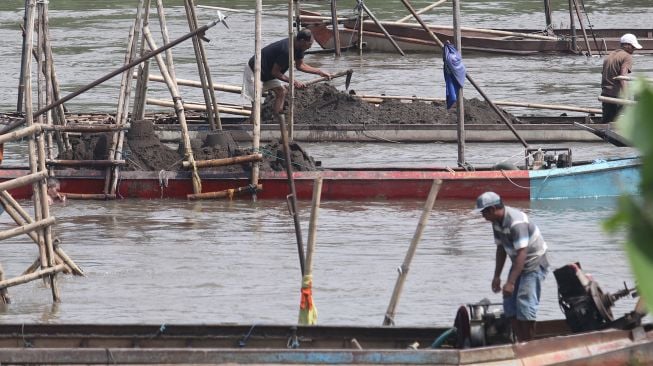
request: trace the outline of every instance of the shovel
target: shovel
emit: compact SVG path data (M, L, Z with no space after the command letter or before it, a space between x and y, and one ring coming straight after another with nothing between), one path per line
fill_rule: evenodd
M345 87L346 91L349 87L351 80L351 78L353 73L353 69L349 69L347 70L338 72L334 74L332 74L330 79L326 77L322 77L311 80L304 83L305 86L313 85L314 84L324 81L337 78L338 77L346 76L345 85Z

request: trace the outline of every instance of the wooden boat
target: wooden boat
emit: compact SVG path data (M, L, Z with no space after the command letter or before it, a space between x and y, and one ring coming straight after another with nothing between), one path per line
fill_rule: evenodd
M572 166L558 168L555 164L566 164L568 154L546 153L541 170L504 170L498 167L466 171L459 168L441 167L408 168L328 169L317 171L298 171L293 174L299 199L311 199L313 180L320 175L323 179L322 200L381 200L426 199L433 179L441 179L443 183L437 199L456 199L473 200L483 192L491 190L508 199L530 200L616 196L624 193L638 194L641 162L638 158L628 158L600 161L575 162ZM190 173L186 171L122 171L116 195L120 198L139 198L143 199L164 198L184 199L193 192ZM61 192L79 194L102 194L104 185L105 170L55 169L55 176L61 181ZM249 186L249 174L215 173L202 170L200 175L204 192L215 192ZM264 187L258 194L259 199L286 199L288 188L285 172L262 171L259 182ZM28 168L2 167L0 171L0 182L28 175ZM9 190L17 198L31 198L31 187Z
M653 328L649 325L637 327L631 330L604 330L571 335L563 321L538 322L538 339L528 342L513 344L499 344L467 349L445 348L433 349L428 346L450 328L355 327L252 325L110 325L0 324L0 362L8 364L384 364L477 365L550 365L564 363L591 365L650 364L653 360Z
M574 40L569 29L553 29L554 36L550 36L537 29L486 29L465 28L461 29L461 41L463 52L470 51L487 53L524 55L542 53L574 54L587 52L587 47L581 33L577 32L575 41L578 51L573 48ZM590 50L594 54L610 52L620 46L620 37L626 33L635 34L639 42L644 47L637 53L653 53L653 28L645 29L618 29L594 29L588 34ZM428 52L439 47L417 23L380 22L402 50L412 52ZM397 52L393 46L385 36L376 23L366 20L363 25L363 42L366 51ZM317 13L305 12L306 18L303 22L312 30L315 40L323 49L334 49L333 30L317 18L311 18ZM358 32L356 20L348 19L339 27L341 48L349 48L354 43L358 43ZM449 42L454 43L452 27L434 25L429 27L443 43Z

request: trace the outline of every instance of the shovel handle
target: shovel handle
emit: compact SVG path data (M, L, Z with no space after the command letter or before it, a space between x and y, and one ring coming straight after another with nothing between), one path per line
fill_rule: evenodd
M332 79L339 77L345 76L345 75L353 73L353 69L350 69L342 71L332 74L330 79L326 77L322 77L311 80L308 81L303 84L307 86L311 85L324 81Z

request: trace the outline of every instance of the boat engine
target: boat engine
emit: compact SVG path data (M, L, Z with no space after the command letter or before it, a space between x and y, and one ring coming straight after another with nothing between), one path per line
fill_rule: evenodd
M526 165L529 170L549 169L556 168L572 167L572 154L570 148L529 148L525 150L526 158Z
M579 263L572 263L555 270L554 274L558 285L558 298L559 304L565 316L567 324L573 332L580 332L601 329L609 326L615 320L611 310L617 300L632 294L636 296L634 289L630 289L624 284L625 288L612 294L603 292L596 281L583 272Z
M454 324L457 331L457 335L456 348L480 347L490 345L512 343L512 332L510 320L504 316L502 304L490 303L489 299L483 299L477 303L464 306L460 306Z

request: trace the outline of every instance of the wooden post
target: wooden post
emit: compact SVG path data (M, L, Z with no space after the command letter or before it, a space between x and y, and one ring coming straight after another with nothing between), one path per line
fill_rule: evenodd
M464 105L464 92L462 88L458 89L457 110L457 129L458 163L460 167L466 167L465 152L465 128ZM459 0L452 0L453 12L453 17L454 37L455 45L459 53L462 55L461 35L460 24L460 4Z
M207 113L210 125L212 130L221 129L221 123L219 117L219 112L217 106L217 100L214 91L211 86L213 84L209 69L205 50L200 37L196 35L193 38L193 43L198 70L204 96L205 102L207 106ZM190 31L197 29L197 18L195 13L193 0L184 0L185 9Z
M255 52L254 75L255 94L254 101L252 108L253 137L252 147L254 153L260 153L261 121L260 113L261 111L262 85L260 78L261 76L261 52L262 44L261 40L262 34L262 30L261 26L262 22L262 0L256 0L255 17ZM260 166L259 162L255 162L252 167L251 185L258 186L260 170ZM256 200L256 194L254 194L252 199Z
M193 167L192 175L193 189L195 194L202 193L201 182L197 168L195 165L191 144L185 117L185 113L182 100L177 87L174 81L169 74L165 62L159 53L155 57L160 70L165 80L175 105L175 110L181 129L185 153L185 158ZM149 47L153 50L157 48L148 26L147 25L143 27L143 34Z
M332 28L334 44L334 51L336 56L340 56L341 52L340 37L337 16L337 0L331 0L331 10Z
M552 21L552 16L551 5L550 0L544 0L544 8L546 25L546 29L549 30L553 28Z
M393 292L383 323L384 326L393 325L395 324L394 319L396 308L398 304L400 295L413 258L431 212L442 182L441 180L434 180L432 185L420 219L410 245L403 262L399 269L399 273Z

